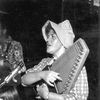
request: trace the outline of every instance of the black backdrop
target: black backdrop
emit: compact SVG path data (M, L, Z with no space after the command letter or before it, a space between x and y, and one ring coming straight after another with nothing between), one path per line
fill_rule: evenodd
M45 43L41 34L41 29L43 25L48 19L58 23L66 19L70 20L71 23L75 34L76 36L75 40L76 40L80 37L84 39L89 47L90 49L90 53L85 64L87 70L89 85L89 95L88 100L99 100L99 76L100 70L99 65L100 53L99 55L100 48L99 33L100 35L99 24L99 7L94 6L92 0L1 0L0 3L0 9L6 12L8 14L1 14L1 20L6 26L8 30L8 35L9 33L12 37L12 38L20 42L21 42L22 46L23 46L24 58L27 68L27 69L38 63L42 58L48 56L45 51ZM32 98L34 93L31 87L24 88L21 86L18 87L20 93L25 95L21 97L28 100Z

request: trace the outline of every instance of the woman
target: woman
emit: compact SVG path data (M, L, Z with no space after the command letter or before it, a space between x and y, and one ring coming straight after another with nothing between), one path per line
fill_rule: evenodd
M52 65L55 60L57 61L59 58L63 59L62 57L65 53L68 48L72 45L73 45L73 43L75 36L72 29L70 22L67 20L66 20L62 22L58 24L57 24L51 21L47 21L43 27L42 29L44 40L46 41L47 47L47 53L52 54L53 57L51 61L48 62L48 58L45 59L41 61L38 65L34 66L34 68L29 69L26 74L22 77L22 81L24 85L30 85L41 80L45 80L44 84L40 85L42 84L37 85L37 91L39 96L45 100L87 100L88 95L89 91L88 86L87 75L86 70L84 66L83 67L77 78L77 79L70 91L67 94L66 91L67 91L66 88L62 94L49 91L49 89L47 85L54 86L54 82L57 80L60 80L61 82L61 78L59 74L59 73L52 71L41 71L43 65L43 68L46 62L47 66L45 67ZM45 84L46 81L47 84ZM66 64L65 66L67 67ZM55 90L55 87L54 88Z

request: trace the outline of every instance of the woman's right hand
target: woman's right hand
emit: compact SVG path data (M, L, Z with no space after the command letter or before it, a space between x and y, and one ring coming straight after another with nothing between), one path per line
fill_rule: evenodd
M52 71L42 71L42 75L41 76L43 80L47 82L47 84L51 85L49 86L54 86L53 82L54 83L57 79L58 80L62 81L61 76L60 78L59 73Z

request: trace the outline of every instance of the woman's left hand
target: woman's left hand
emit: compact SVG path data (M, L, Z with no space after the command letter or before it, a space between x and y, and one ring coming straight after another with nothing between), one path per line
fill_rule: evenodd
M38 85L37 87L38 95L45 99L49 98L48 97L48 94L49 92L48 88L46 84L42 84L41 86Z

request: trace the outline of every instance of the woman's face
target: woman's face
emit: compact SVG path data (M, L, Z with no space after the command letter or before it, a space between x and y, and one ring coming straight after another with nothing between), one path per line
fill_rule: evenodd
M48 34L47 43L47 53L54 54L60 49L62 45L57 36L53 29L51 29Z

